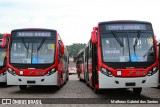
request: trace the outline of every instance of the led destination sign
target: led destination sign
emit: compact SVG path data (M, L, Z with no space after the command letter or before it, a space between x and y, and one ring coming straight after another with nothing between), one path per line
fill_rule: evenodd
M105 26L106 28L106 30L147 30L147 25L143 24L109 24Z
M18 37L51 37L51 32L17 32L16 35Z

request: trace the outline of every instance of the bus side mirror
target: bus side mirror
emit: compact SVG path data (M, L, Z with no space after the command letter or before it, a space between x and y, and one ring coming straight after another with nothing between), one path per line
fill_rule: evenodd
M61 45L61 51L60 51L63 56L64 54L64 45Z
M60 51L61 54L64 55L64 46L62 40L59 40L60 44L61 44Z
M3 49L6 45L6 38L10 36L10 34L6 34L8 33L4 34L2 39L0 40L0 44Z
M4 48L6 45L6 39L7 38L3 37L0 42L1 47Z
M92 31L91 36L91 40L93 44L97 43L96 31Z

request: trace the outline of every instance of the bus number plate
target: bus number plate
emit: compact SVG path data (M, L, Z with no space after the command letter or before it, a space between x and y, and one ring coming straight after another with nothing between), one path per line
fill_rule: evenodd
M126 83L126 86L135 86L135 83Z

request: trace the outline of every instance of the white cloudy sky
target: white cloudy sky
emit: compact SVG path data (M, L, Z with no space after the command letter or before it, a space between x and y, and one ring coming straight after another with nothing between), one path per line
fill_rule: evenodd
M160 4L159 0L0 0L0 33L11 32L12 29L23 28L34 28L32 27L45 28L56 29L59 33L65 44L68 45L74 43L87 43L90 37L91 32L93 27L97 25L98 22L114 20L139 20L148 21L152 22L155 34L156 34L158 40L160 37Z

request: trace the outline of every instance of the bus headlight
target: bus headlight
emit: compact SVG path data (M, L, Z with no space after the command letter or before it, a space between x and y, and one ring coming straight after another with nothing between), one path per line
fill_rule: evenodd
M14 76L16 76L17 75L15 71L10 68L8 68L8 72Z
M51 70L47 72L46 76L49 76L56 72L55 68L51 69Z
M108 70L104 68L101 68L101 72L105 75L109 77L112 77L113 76L112 72L111 72Z
M152 76L154 74L158 71L158 67L157 66L155 67L148 72L148 76Z

